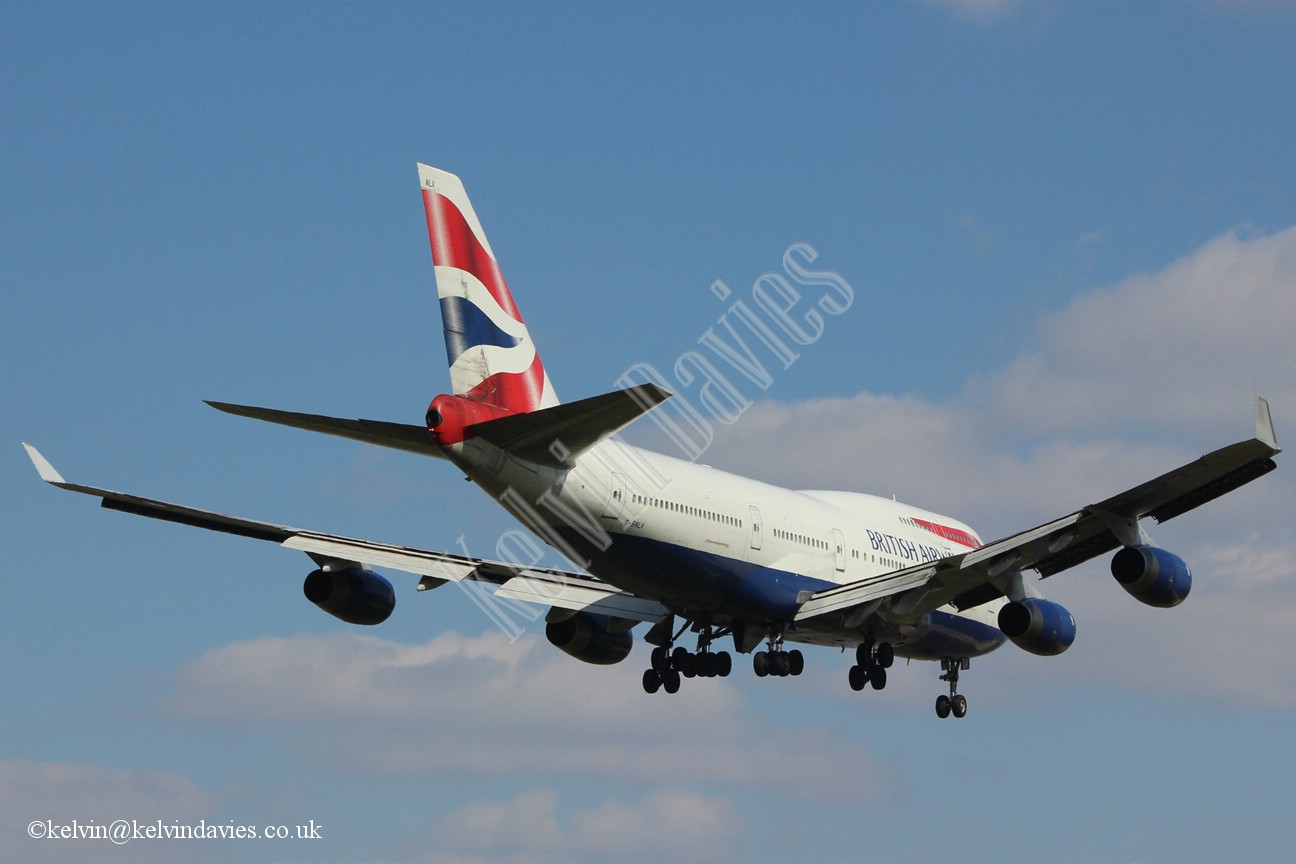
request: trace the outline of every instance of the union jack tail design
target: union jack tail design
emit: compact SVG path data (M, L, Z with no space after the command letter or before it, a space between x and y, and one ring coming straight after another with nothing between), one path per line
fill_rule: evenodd
M559 402L460 179L452 174L419 163L418 168L429 231L453 394L520 413L551 407Z

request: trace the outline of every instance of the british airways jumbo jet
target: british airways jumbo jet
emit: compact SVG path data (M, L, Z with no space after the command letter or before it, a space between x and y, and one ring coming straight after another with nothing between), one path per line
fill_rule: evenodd
M1024 570L1048 577L1109 551L1115 581L1142 603L1169 608L1185 600L1192 580L1184 560L1153 543L1140 522L1145 516L1162 523L1270 472L1279 453L1268 405L1257 399L1254 438L1227 446L1128 490L1017 534L985 543L971 527L955 519L873 495L840 491L794 491L624 444L612 435L671 396L652 383L560 404L460 179L422 164L419 168L450 371L451 392L431 400L423 426L347 419L211 402L225 412L449 460L537 536L579 566L575 571L359 540L257 521L67 482L35 448L24 444L42 479L61 488L101 497L103 507L268 541L307 553L317 565L304 580L305 597L342 621L367 626L385 621L396 605L393 585L370 568L388 568L419 575L419 591L470 579L511 600L547 606L546 637L578 661L610 665L628 657L638 624L653 647L642 685L647 693L678 691L682 678L727 676L734 664L721 639L751 658L756 676L798 676L806 660L795 644L851 648L850 687L882 690L895 657L939 661L949 689L935 700L938 717L965 717L968 700L958 692L959 672L1007 641L1038 655L1057 655L1072 645L1077 625L1065 607L1043 598Z

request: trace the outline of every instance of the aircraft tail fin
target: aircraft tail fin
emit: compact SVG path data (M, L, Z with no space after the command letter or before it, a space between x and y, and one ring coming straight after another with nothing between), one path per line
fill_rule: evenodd
M418 168L434 264L453 394L500 407L512 412L524 413L560 404L460 178L444 171L419 163Z

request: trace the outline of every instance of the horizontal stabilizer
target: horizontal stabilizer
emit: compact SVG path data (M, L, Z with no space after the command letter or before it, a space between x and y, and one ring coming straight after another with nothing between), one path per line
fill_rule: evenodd
M363 419L347 419L211 401L206 403L222 412L288 426L439 458L443 457L424 426Z
M652 383L634 387L544 409L490 420L467 427L467 431L525 461L557 468L571 467L578 456L607 435L614 433L670 397L670 393Z

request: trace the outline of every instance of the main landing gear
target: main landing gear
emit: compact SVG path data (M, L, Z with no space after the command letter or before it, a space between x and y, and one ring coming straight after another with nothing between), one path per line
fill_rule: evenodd
M757 677L783 677L800 675L804 668L804 656L800 650L794 649L787 651L783 650L783 633L775 633L770 636L767 643L768 650L756 652L753 656L753 669Z
M652 694L661 689L673 694L679 690L682 678L703 677L727 677L732 670L732 657L727 651L711 652L711 643L720 633L715 632L709 627L704 627L699 634L697 652L691 652L681 645L672 649L670 645L654 647L651 654L651 667L644 672L642 682L645 692ZM671 644L690 626L686 623L672 639Z
M962 718L967 715L968 705L966 697L957 693L957 687L960 670L967 670L970 666L970 660L966 658L946 658L941 661L942 670L946 673L941 676L940 680L949 682L949 695L941 695L937 697L935 705L936 715L943 720L952 714L956 718Z
M886 642L875 645L869 641L857 646L856 657L857 663L849 669L848 680L851 688L858 692L871 685L874 690L883 690L887 682L887 670L892 666L895 656L893 646Z

